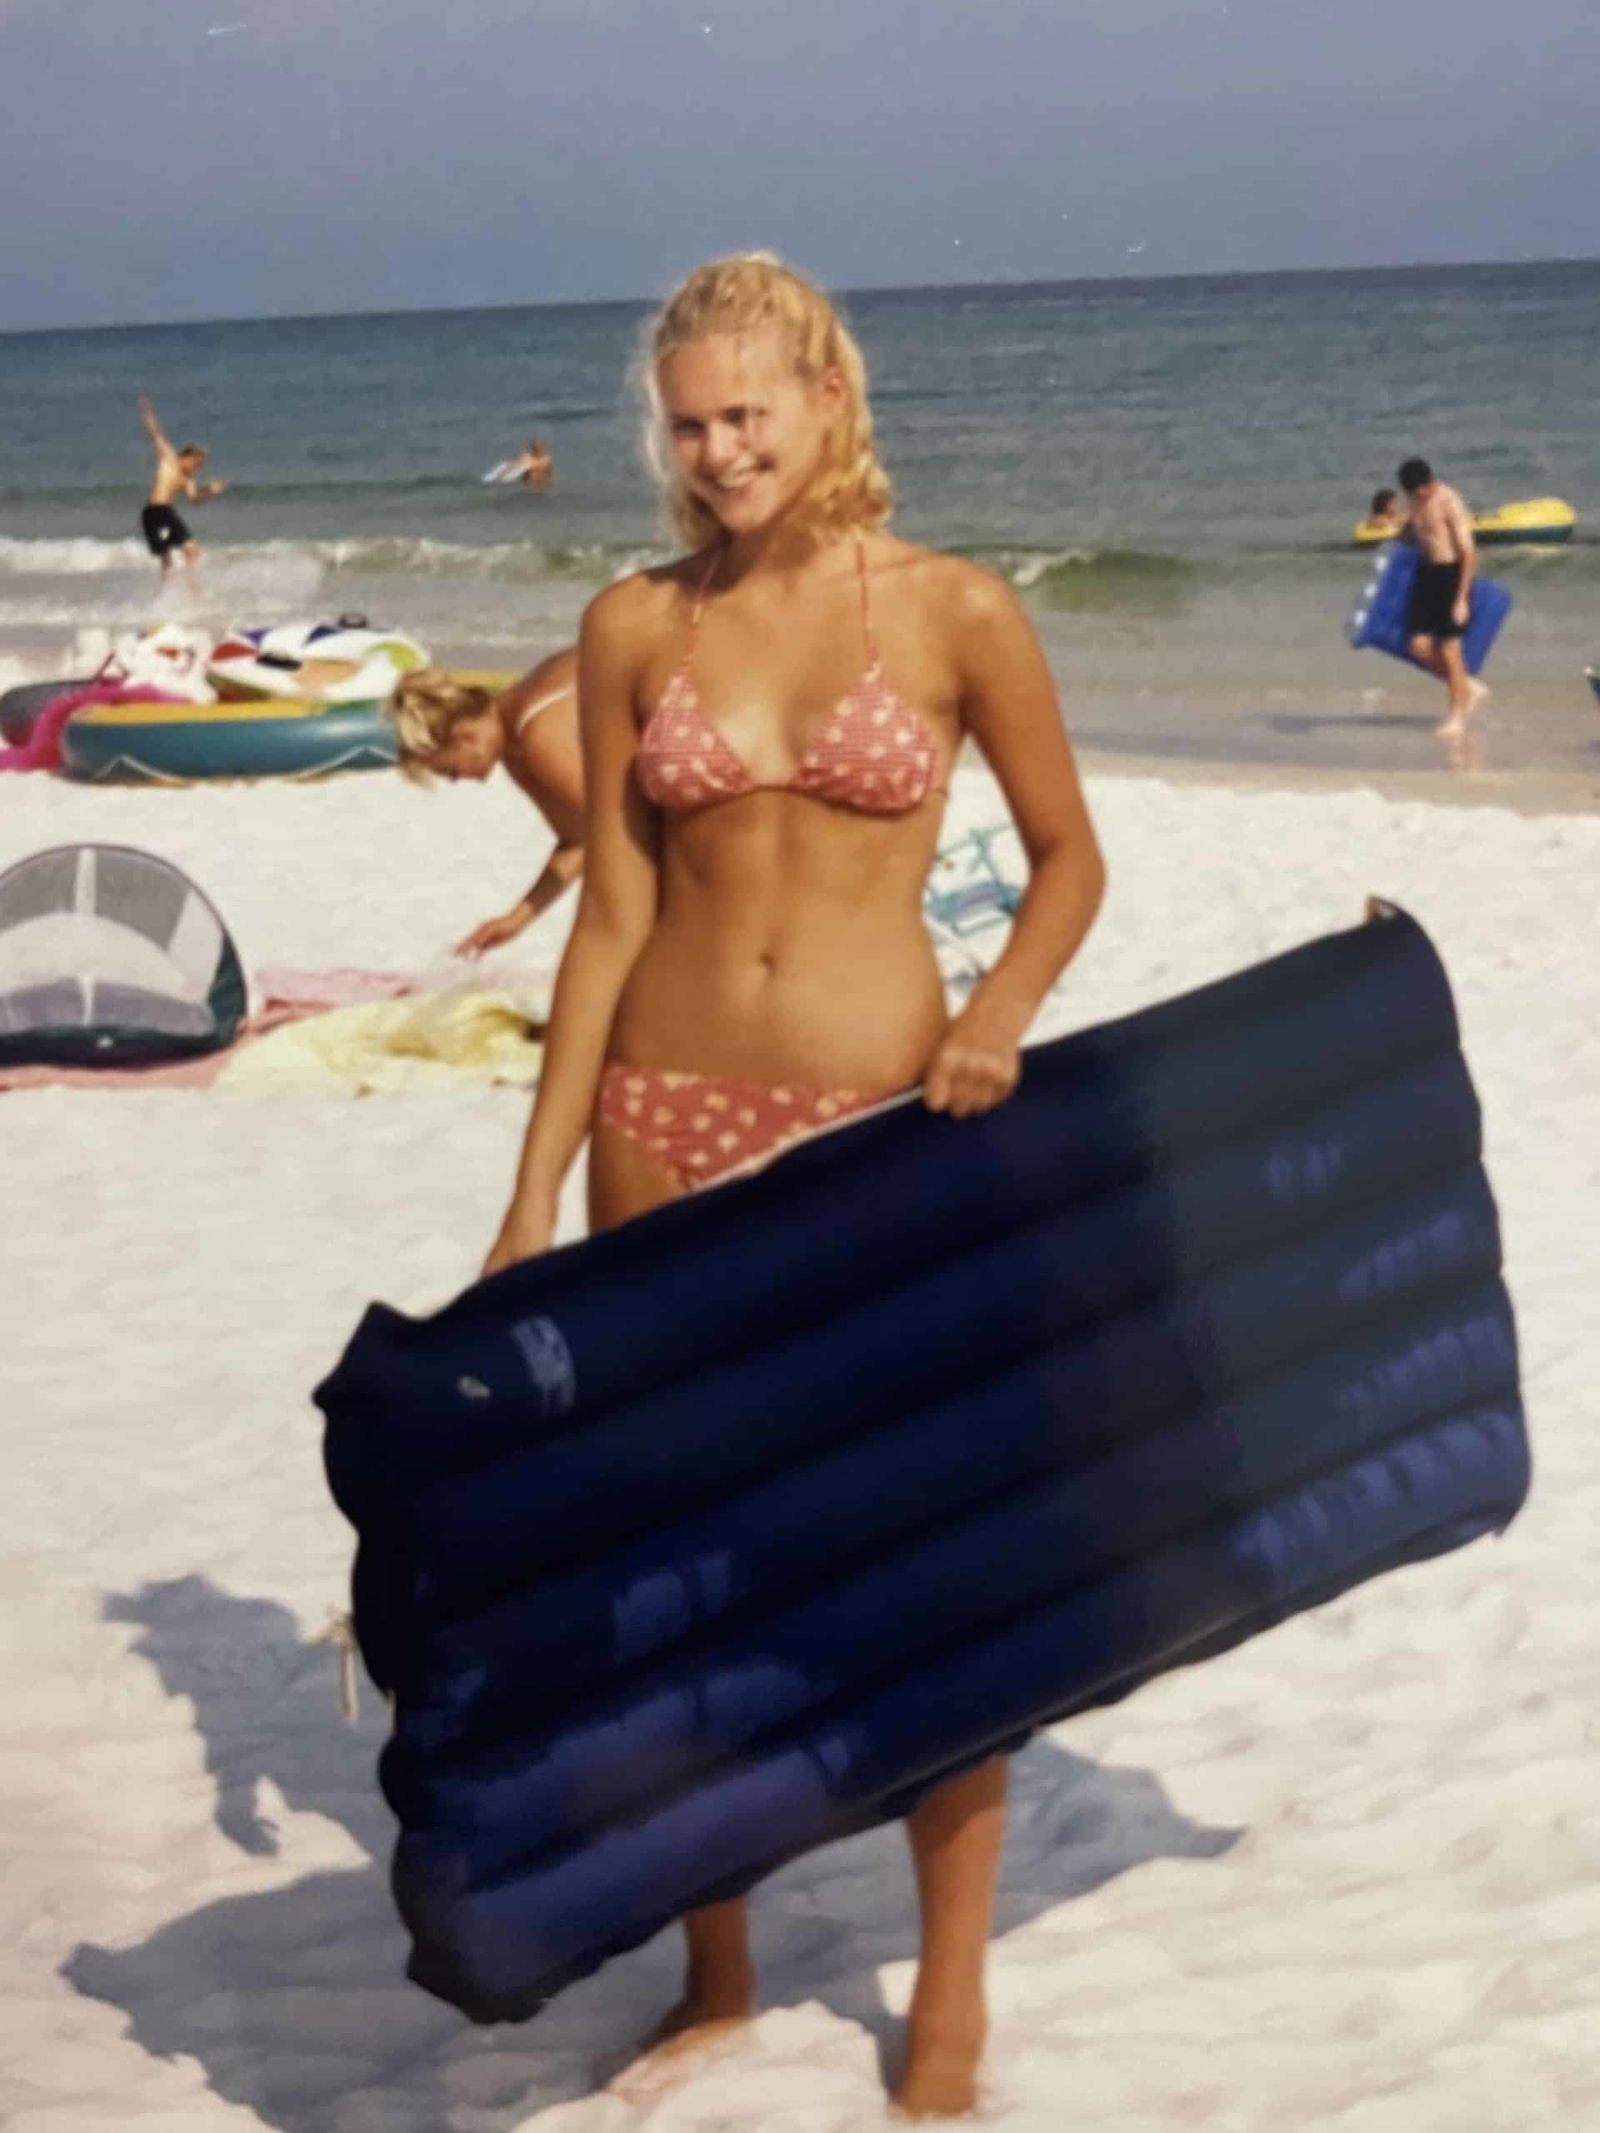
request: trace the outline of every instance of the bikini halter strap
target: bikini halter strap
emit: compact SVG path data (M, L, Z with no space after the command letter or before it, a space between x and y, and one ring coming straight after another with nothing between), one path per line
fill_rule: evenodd
M879 669L882 663L881 652L873 625L869 585L869 575L864 541L858 529L854 536L855 556L861 603L862 627L868 661L869 673Z
M709 560L693 596L688 624L689 640L691 647L696 636L711 584L723 550L718 545L713 547Z

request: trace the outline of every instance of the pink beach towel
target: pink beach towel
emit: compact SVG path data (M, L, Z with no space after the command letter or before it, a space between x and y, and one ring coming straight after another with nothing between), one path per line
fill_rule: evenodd
M17 745L0 750L0 771L57 770L61 765L61 737L65 724L75 711L89 705L128 702L177 703L188 700L153 688L110 681L92 681L52 699L38 714L25 741Z

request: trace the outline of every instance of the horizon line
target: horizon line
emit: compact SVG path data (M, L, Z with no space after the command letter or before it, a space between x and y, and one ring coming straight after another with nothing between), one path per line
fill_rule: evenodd
M877 284L841 287L827 292L846 303L877 298L931 297L966 292L1005 296L1042 291L1091 293L1209 283L1312 281L1351 276L1384 278L1490 272L1495 270L1600 267L1600 255L1562 255L1450 261L1424 260L1397 264L1195 270L1163 274L1116 274ZM233 325L318 323L331 320L443 317L502 312L645 311L661 297L633 296L545 298L512 302L401 306L327 311L290 311L174 318L0 326L0 339L42 334L172 330Z

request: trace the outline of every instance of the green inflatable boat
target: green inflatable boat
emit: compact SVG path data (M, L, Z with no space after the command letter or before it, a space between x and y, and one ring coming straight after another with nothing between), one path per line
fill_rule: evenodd
M205 780L276 778L306 780L345 771L390 768L397 760L396 734L379 701L331 705L308 699L200 704L137 701L87 707L70 718L62 734L62 766L70 777L91 782L185 783Z

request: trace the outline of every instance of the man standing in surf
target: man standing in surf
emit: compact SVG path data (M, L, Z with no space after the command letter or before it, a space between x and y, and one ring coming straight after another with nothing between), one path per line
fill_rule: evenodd
M158 561L165 579L175 555L181 554L186 568L192 569L201 553L187 525L173 505L179 493L194 504L204 504L223 494L226 484L218 479L202 484L197 478L208 457L204 447L192 444L176 449L163 433L150 400L142 395L138 403L139 415L155 449L156 463L139 525L149 551Z
M1419 562L1406 620L1409 649L1418 662L1447 684L1449 712L1435 731L1452 739L1464 733L1469 719L1489 693L1487 686L1467 674L1461 641L1470 616L1471 588L1476 572L1476 544L1469 511L1458 492L1436 478L1428 462L1416 456L1400 466L1397 478L1410 503L1406 534L1419 551Z

